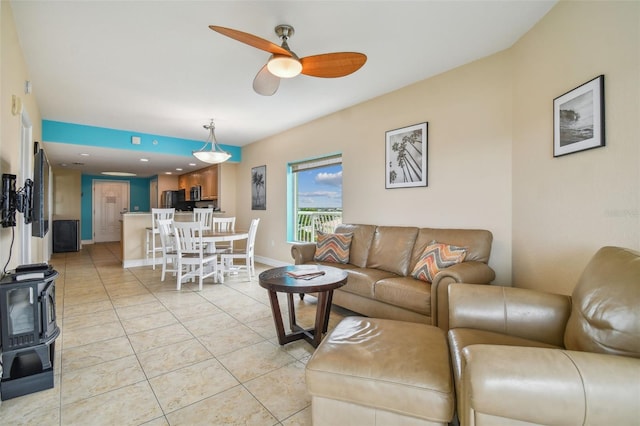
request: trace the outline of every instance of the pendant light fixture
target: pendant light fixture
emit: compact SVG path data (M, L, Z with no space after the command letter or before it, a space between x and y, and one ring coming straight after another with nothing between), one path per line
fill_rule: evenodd
M218 144L214 134L215 126L212 118L209 125L203 125L204 128L209 130L209 135L206 143L200 150L191 152L195 157L201 161L212 164L218 164L226 161L232 156L222 149ZM209 144L211 144L211 150L206 149Z

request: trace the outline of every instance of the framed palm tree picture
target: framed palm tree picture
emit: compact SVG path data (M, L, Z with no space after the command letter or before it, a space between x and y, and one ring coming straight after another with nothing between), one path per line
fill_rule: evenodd
M251 173L251 198L252 210L266 210L266 165L262 165L264 166L253 167Z
M428 122L418 124L386 132L386 142L385 189L397 188L427 186Z

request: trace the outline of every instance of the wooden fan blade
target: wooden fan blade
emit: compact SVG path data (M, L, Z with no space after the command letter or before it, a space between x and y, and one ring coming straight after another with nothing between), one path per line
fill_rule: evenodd
M233 39L249 45L256 48L275 54L290 56L293 56L289 51L269 41L248 33L228 28L218 26L210 25L210 29Z
M305 57L300 59L302 66L302 74L316 77L331 78L342 77L350 74L358 70L363 66L367 59L365 54L354 52L338 52Z
M254 91L259 94L265 96L270 96L274 94L277 90L279 88L280 78L270 73L267 68L267 65L265 64L258 73L254 79L253 84Z

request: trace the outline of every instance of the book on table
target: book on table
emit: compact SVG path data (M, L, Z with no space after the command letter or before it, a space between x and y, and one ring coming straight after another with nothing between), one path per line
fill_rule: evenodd
M319 276L325 275L325 270L320 270L317 266L313 265L297 265L294 270L287 271L287 275L294 278L307 279L313 278Z

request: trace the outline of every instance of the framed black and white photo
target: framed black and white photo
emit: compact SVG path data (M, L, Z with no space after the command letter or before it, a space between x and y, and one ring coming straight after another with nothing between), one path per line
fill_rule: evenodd
M266 165L262 165L264 166L253 167L251 173L251 198L252 210L266 210Z
M604 75L601 75L554 99L553 105L554 117L554 158L580 151L605 146L604 84Z
M386 139L385 148L386 152L385 175L385 189L397 188L427 186L427 174L428 122L418 124L386 132Z

